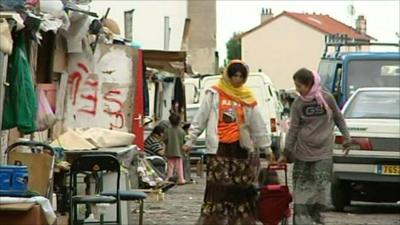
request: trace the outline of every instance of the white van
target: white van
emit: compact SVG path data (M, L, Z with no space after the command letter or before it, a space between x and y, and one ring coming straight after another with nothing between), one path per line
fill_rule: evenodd
M199 95L200 77L185 77L184 80L185 91L185 95L186 105L194 104L199 103Z
M284 146L285 133L282 131L281 126L283 111L283 107L279 99L279 95L277 91L274 87L270 78L266 74L262 73L250 73L245 85L249 87L253 92L257 100L262 115L267 125L267 129L271 131L272 146L271 146L275 153L278 153ZM200 103L205 91L208 88L217 83L221 76L222 75L212 75L203 77L200 83Z

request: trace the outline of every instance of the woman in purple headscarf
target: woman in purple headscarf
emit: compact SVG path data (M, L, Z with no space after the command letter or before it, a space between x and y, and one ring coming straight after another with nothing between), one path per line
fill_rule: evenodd
M334 139L334 125L338 127L344 138L343 149L346 155L349 150L349 146L350 138L345 121L337 105L333 96L329 93L321 90L320 81L320 76L315 72L302 68L295 73L293 77L296 88L300 95L293 103L291 107L290 122L290 127L286 139L284 154L280 161L285 162L289 159L294 161L293 175L294 208L293 225L300 225L324 224L321 212L326 208L327 200L327 196L326 192L329 187L331 177L332 159Z

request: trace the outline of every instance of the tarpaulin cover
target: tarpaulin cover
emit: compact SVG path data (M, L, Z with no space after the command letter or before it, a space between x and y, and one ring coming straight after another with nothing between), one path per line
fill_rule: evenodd
M33 133L36 129L35 121L38 109L36 95L33 83L29 64L26 51L24 37L22 33L19 33L15 39L12 55L10 57L10 65L8 69L7 80L9 85L5 90L4 108L2 130L17 127L20 132L25 133Z

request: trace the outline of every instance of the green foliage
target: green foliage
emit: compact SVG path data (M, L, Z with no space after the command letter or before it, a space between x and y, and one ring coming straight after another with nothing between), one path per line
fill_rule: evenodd
M241 34L241 32L234 32L233 35L226 44L227 52L227 58L229 61L233 59L241 59L241 41L239 37Z

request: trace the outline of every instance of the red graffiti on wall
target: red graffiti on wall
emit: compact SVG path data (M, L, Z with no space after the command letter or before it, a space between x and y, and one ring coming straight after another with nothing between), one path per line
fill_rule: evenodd
M79 96L83 99L87 100L92 103L88 107L82 108L81 108L77 111L87 113L93 115L93 116L96 115L97 104L98 100L97 97L97 93L98 81L90 78L89 78L85 81L85 85L88 86L93 89L93 92L90 94L82 94Z
M90 78L89 79L85 81L85 85L87 85L93 88L97 88L98 84L98 81Z
M115 110L111 110L111 107L109 106L103 110L105 113L111 116L115 117L116 121L120 120L119 124L110 123L110 129L119 128L123 128L125 122L125 118L123 113L122 111L122 107L123 103L115 97L117 97L121 95L121 91L117 89L114 89L109 91L104 95L103 99L108 102L110 103L114 103L117 107Z
M70 97L72 100L72 105L76 105L78 99L80 106L84 101L85 105L79 108L77 112L88 114L92 116L96 116L97 110L97 106L99 103L98 93L99 81L90 77L89 78L90 72L88 68L85 64L79 62L76 69L69 74L68 80L69 92L71 93ZM104 105L103 112L115 120L109 123L109 129L120 129L124 127L125 123L125 116L122 110L123 105L123 101L121 99L122 95L122 91L114 88L115 89L110 90L103 95Z
M71 73L68 78L68 84L70 87L70 94L71 92L70 98L72 98L72 105L75 105L76 103L76 98L78 90L82 77L81 73L76 71L72 73Z
M85 79L84 86L84 87L88 87L92 89L92 93L88 94L80 94L80 96L79 97L90 102L89 105L78 109L79 112L82 112L87 113L94 116L96 114L97 102L97 93L98 81L88 77L89 72L88 67L84 64L79 62L78 64L77 62L77 70L72 72L69 76L68 81L68 85L70 86L70 90L72 101L72 105L76 105L77 95L78 97L78 92L80 88L82 80Z
M73 71L70 75L69 73L68 81L68 85L70 90L72 100L72 104L75 105L76 103L77 92L78 92L82 78L82 73L78 70L77 71ZM88 74L89 71L86 65L82 63L77 63L77 69L79 69Z

